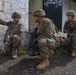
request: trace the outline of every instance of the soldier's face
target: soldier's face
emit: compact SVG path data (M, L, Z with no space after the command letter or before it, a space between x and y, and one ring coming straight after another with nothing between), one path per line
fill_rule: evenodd
M34 16L34 19L35 23L39 22L39 18L36 16Z
M19 22L20 18L18 17L14 18L15 23L16 22Z
M67 16L68 21L72 21L74 17L72 16Z

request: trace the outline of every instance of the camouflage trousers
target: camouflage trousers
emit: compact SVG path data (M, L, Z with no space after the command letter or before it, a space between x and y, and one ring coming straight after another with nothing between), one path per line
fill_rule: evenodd
M4 48L4 53L8 53L16 50L19 50L19 48L21 41L20 37L16 35L11 35L13 36L10 36L8 41L5 43Z
M71 50L76 50L76 37L72 37L71 40Z
M49 58L49 51L52 50L57 47L57 44L56 39L55 41L52 37L51 39L47 38L42 38L38 39L38 41L35 47L35 48L39 50L38 51L40 54L40 58L42 59Z

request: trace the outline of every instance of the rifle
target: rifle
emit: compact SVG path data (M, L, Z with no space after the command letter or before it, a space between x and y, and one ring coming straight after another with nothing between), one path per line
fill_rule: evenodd
M67 29L68 41L70 44L71 42L70 38L71 40L71 37L76 37L76 30L75 28L71 34L70 33L70 27L68 25Z
M33 51L34 50L32 50L34 46L37 42L35 40L37 37L36 33L37 29L37 26L31 34L30 40L29 43L30 51L29 55L32 56L33 54L32 55Z
M70 31L70 26L68 24L67 29L67 35L69 45L71 41L70 38L71 40Z
M3 40L4 43L8 40L9 30L11 28L8 27L7 29L4 37L4 42Z

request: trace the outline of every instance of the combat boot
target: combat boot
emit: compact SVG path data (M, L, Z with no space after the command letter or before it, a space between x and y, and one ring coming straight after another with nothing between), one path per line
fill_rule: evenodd
M44 69L44 68L49 66L49 60L48 59L44 59L37 67L37 69Z
M74 57L76 56L76 51L74 50L72 50L71 56Z
M13 49L15 50L12 50L12 58L15 59L17 58L17 49Z

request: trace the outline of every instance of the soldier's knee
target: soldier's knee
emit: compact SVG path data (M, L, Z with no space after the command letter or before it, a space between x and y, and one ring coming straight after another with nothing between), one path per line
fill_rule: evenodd
M11 41L12 46L15 47L19 45L20 43L20 38L16 35L12 35L10 39Z
M17 35L13 35L9 38L14 41L19 41L20 39Z
M11 36L16 39L18 39L20 38L16 35Z

